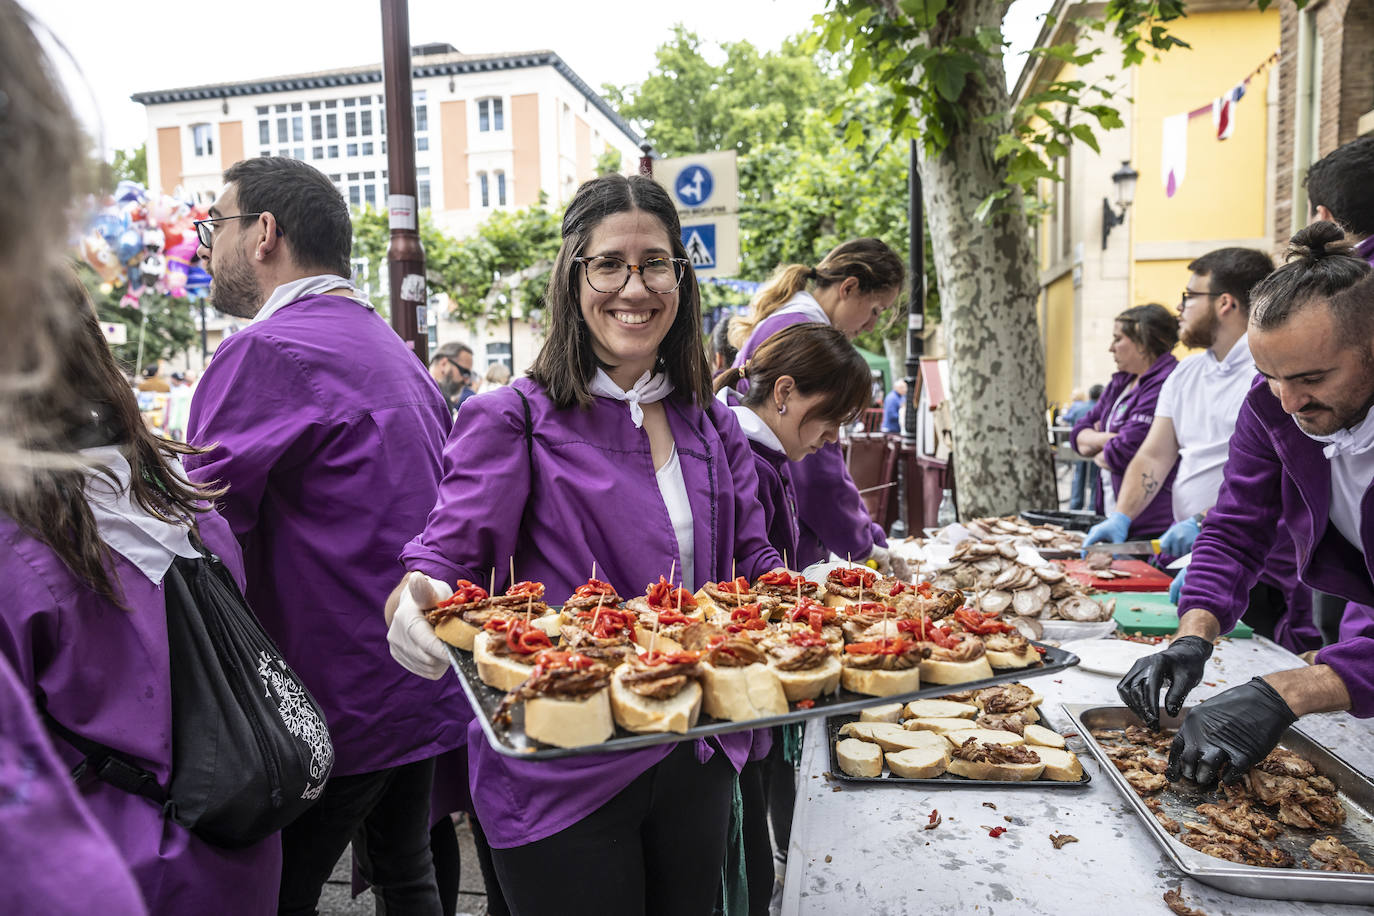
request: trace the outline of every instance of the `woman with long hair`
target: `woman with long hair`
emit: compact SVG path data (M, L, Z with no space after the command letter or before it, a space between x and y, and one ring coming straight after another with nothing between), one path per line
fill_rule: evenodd
M831 325L849 338L872 329L879 315L896 303L905 274L903 262L889 246L875 238L859 238L840 244L814 267L795 263L780 267L751 303L749 314L732 319L729 337L740 349L733 365L740 368L762 344L781 329L798 323L815 322ZM800 569L831 554L859 560L872 556L881 562L886 556L886 534L869 516L837 445L829 442L793 468L801 530L798 549L793 565Z
M1179 319L1161 304L1150 304L1129 308L1116 316L1110 348L1118 369L1091 410L1075 423L1069 440L1076 451L1110 473L1113 493L1119 493L1124 473L1149 432L1161 387L1179 363L1171 352L1179 339ZM1147 507L1131 521L1128 539L1154 538L1167 530L1173 523L1172 486L1177 469L1175 465ZM1094 487L1095 509L1099 514L1108 511L1100 478Z
M36 470L26 490L0 492L0 576L8 595L0 622L0 651L52 719L84 739L106 745L150 771L165 788L172 769L172 698L166 603L162 583L175 557L198 557L197 540L220 557L242 587L242 555L227 525L208 503L223 491L189 483L177 460L193 448L155 436L144 425L133 394L108 347L84 290L72 275L62 309L55 309L54 322L75 327L60 356L70 394L53 399L47 391L30 392L32 412L50 417L45 450L71 458L69 465ZM281 846L277 836L234 851L213 846L170 819L156 803L93 778L80 784L85 803L122 852L152 913L221 911L230 900L235 913L275 913ZM65 740L55 740L59 754L71 768L86 756Z
M649 178L610 175L584 183L568 206L546 300L548 336L527 377L469 402L445 449L445 477L426 528L402 553L409 576L429 576L438 590L460 578L504 587L512 561L517 578L543 582L549 603L559 603L586 581L593 568L622 595L635 595L674 569L687 589L738 574L753 578L781 562L766 539L748 443L728 408L713 399L701 331L699 290L683 249L677 212L666 192ZM475 721L469 731L472 794L505 898L514 913L708 914L717 898L734 780L750 749L749 733L545 762L521 761L493 751ZM393 656L419 674L443 676L448 653L399 586L388 605Z

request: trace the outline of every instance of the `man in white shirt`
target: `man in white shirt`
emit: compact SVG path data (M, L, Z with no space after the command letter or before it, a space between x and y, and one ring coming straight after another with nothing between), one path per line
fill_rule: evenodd
M1246 337L1251 288L1273 270L1269 255L1253 249L1223 247L1189 263L1190 276L1180 304L1180 338L1185 346L1207 348L1182 360L1161 389L1150 431L1125 473L1115 512L1089 532L1084 544L1125 541L1131 520L1147 506L1177 461L1179 467L1171 490L1175 522L1160 540L1163 553L1177 557L1189 553L1207 513L1217 501L1236 417L1257 376ZM1244 621L1261 634L1272 638L1296 652L1319 648L1322 642L1311 620L1311 592L1296 582L1296 555L1286 530L1281 532L1258 584L1253 588Z

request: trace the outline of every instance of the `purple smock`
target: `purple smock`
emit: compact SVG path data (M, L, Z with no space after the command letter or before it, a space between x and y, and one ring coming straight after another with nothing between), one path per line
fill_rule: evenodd
M0 628L0 650L30 695L41 691L51 716L75 733L125 753L167 785L172 761L172 708L164 591L124 557L113 552L107 570L120 587L127 610L114 605L76 577L50 548L24 533L13 520L0 518L0 578L8 597ZM227 901L238 914L275 914L281 865L280 839L277 835L245 849L229 850L213 846L163 816L161 809L147 800L88 777L79 788L86 804L124 857L151 913L224 913ZM199 528L206 545L219 556L239 584L243 585L243 569L238 547L224 520L212 512L199 516ZM53 742L68 771L85 756L62 740ZM72 881L75 875L64 866L63 879ZM75 850L62 850L77 862Z
M443 442L451 422L448 405L423 366L381 317L350 298L319 295L304 297L223 340L197 387L190 412L189 442L212 450L184 458L192 479L229 485L220 508L243 547L250 605L324 711L336 751L335 777L373 772L432 757L463 744L471 712L455 681L418 679L391 658L386 637L385 600L405 573L396 554L423 526L437 496Z
M627 598L642 593L678 560L677 536L658 488L648 434L632 424L627 403L598 397L590 409L557 409L540 385L527 378L468 400L444 450L444 472L439 498L421 534L404 548L404 567L450 582L463 578L487 586L494 568L498 591L507 587L509 557L514 557L516 577L545 583L548 602L558 605L589 577L595 560L598 576ZM752 459L746 439L729 409L713 400L705 409L672 396L663 401L693 514L695 589L709 579L727 579L733 573L753 578L781 564L765 536ZM523 761L496 753L473 720L469 733L470 786L478 817L493 848L510 848L549 837L597 810L673 749L672 743L635 751L579 756L549 761ZM750 751L751 737L746 731L696 742L698 760L705 762L719 747L738 771ZM528 397L531 417L529 445L524 409L517 389Z

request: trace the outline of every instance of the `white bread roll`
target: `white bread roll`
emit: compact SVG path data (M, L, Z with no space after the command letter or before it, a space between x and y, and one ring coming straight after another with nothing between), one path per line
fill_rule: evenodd
M885 757L889 771L894 776L902 778L923 779L936 777L945 772L950 761L949 755L945 749L930 747L925 747L886 753Z
M892 696L915 691L920 688L922 673L920 669L916 667L900 670L864 669L844 666L841 675L841 685L848 690L874 696Z
M551 612L536 618L532 618L531 624L541 630L553 640L558 640L561 630L561 623L560 614Z
M892 752L920 748L936 748L947 752L950 746L942 737L930 732L915 732L904 729L897 725L889 723L872 723L879 727L872 730L867 739L878 745L885 751Z
M852 737L867 741L874 741L873 735L876 730L891 723L868 722L858 721L844 724L838 731L839 738Z
M480 628L475 627L462 620L456 613L442 622L435 628L435 635L448 644L467 651L473 651L475 637L481 632Z
M899 703L893 703L870 707L860 711L860 722L900 723L903 706Z
M806 699L815 699L824 694L831 694L838 690L841 674L841 662L833 655L827 657L823 664L809 669L793 670L782 670L769 665L782 687L786 700L790 703Z
M1026 726L1023 735L1028 744L1060 749L1064 749L1066 745L1064 738L1059 734L1043 726L1034 724Z
M1073 752L1051 747L1037 746L1032 748L1045 765L1041 778L1053 781L1068 782L1077 782L1082 780L1084 773L1081 763Z
M912 718L955 718L972 719L976 717L979 711L978 707L971 704L937 699L922 699L912 701L905 706L905 715Z
M575 747L601 743L615 734L608 689L604 688L580 700L546 697L536 697L525 700L524 721L525 732L531 739L559 747Z
M973 660L960 662L925 659L920 663L920 676L923 681L934 684L959 684L993 677L992 668L985 655Z
M1025 764L978 762L972 762L952 757L947 767L947 772L970 779L1006 781L1032 781L1040 777L1045 768L1045 763Z
M490 648L493 639L504 639L504 636L493 637L491 633L480 631L473 642L473 653L480 679L485 683L497 689L508 692L517 689L529 676L533 670L533 665L522 663L508 657L493 654Z
M924 717L908 720L902 724L905 729L916 731L929 731L942 735L953 732L974 730L978 728L972 720L960 718L933 718Z
M677 695L666 699L656 699L639 695L622 683L621 676L627 669L622 665L612 677L609 689L611 709L616 723L632 732L669 733L682 733L696 724L702 705L702 688L694 681L689 681Z
M837 742L836 751L841 770L848 775L856 777L881 777L883 761L883 753L878 745L853 738L847 738Z
M823 601L824 605L837 608L841 608L858 603L856 599L852 599L838 594L827 591Z
M733 721L743 721L770 716L785 714L788 710L787 701L780 683L774 671L764 664L756 663L740 667L719 667L703 662L700 667L704 692L703 709L708 715Z
M1002 651L986 650L986 656L992 667L1001 669L1030 667L1039 661L1041 655L1027 643L1020 653Z
M955 747L961 746L970 738L974 738L980 743L990 744L995 743L1021 747L1025 742L1022 736L1006 731L978 728L945 733L944 737Z

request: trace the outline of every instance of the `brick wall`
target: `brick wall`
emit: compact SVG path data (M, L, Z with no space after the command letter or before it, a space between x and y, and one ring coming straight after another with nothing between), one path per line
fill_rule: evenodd
M1280 60L1278 64L1278 99L1276 149L1274 215L1275 249L1282 250L1295 229L1291 224L1291 212L1293 196L1293 172L1297 86L1297 46L1299 12L1292 0L1283 0L1280 6L1281 25Z
M1374 108L1374 67L1371 67L1370 54L1374 46L1374 0L1346 0L1342 5L1346 8L1342 26L1338 32L1343 47L1340 76L1340 103L1338 113L1339 131L1336 146L1343 145L1358 137L1358 119Z

